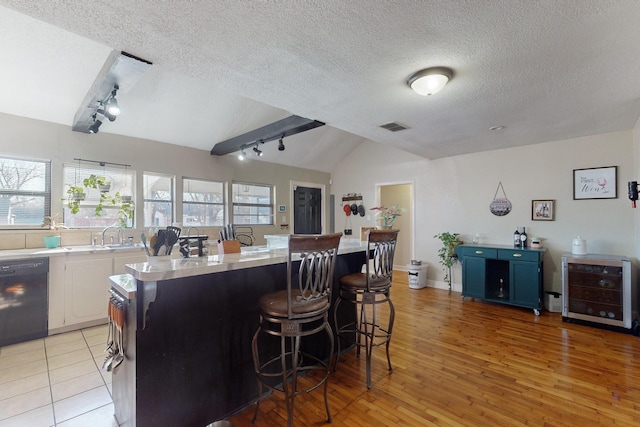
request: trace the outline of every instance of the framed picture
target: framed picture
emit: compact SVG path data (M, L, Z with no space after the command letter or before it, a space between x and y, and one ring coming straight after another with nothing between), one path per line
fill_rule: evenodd
M555 200L532 200L532 220L541 221L554 221L554 210Z
M574 200L587 199L600 199L617 198L617 166L583 169L575 169L573 172L574 194Z

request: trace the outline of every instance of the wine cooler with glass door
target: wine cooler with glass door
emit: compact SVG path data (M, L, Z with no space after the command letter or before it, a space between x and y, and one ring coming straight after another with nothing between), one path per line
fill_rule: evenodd
M637 335L640 330L637 318L638 314L637 291L632 272L632 265L628 257L595 254L583 255L564 254L562 258L562 316L564 321L587 324L617 330L628 330Z

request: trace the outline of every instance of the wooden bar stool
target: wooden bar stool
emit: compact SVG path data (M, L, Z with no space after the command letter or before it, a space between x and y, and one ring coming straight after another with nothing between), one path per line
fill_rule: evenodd
M329 235L289 235L287 267L287 289L265 295L259 300L260 324L252 340L252 350L255 372L258 379L258 397L254 418L256 422L263 385L274 391L280 391L285 393L288 421L288 426L293 426L293 410L295 397L300 393L312 391L324 383L324 397L328 423L331 422L327 393L328 378L332 363L334 348L334 336L328 320L334 271L341 233ZM316 334L323 331L327 333L330 348L326 361L322 355L309 354L301 344L301 338ZM280 354L270 356L261 361L258 345L260 333L280 338ZM315 369L324 370L324 374L311 385L306 384L304 390L299 390L298 378ZM322 342L315 338L314 343Z
M340 353L340 345L342 339L356 346L358 357L362 347L366 353L366 371L367 387L372 388L371 375L371 358L373 347L385 344L389 371L392 369L389 353L389 348L395 316L395 310L390 297L393 269L393 261L397 238L399 230L368 230L367 235L367 245L365 273L353 273L340 278L339 294L334 307L334 323L338 340L335 369L337 369ZM355 303L357 312L355 321L344 325L339 325L337 314L341 302ZM388 304L389 310L388 323L383 325L377 315L377 307L381 304Z

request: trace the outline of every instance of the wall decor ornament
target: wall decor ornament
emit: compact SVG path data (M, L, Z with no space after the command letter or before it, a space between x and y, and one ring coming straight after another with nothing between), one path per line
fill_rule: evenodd
M537 221L554 221L555 200L532 200L532 220Z
M499 182L498 186L494 195L494 199L490 204L490 210L494 215L499 216L504 216L508 214L511 210L512 206L506 195L506 193L501 182ZM497 198L498 192L501 188L504 198Z
M600 199L617 198L617 166L580 169L573 169L573 176L574 192L573 196L574 200L591 199Z

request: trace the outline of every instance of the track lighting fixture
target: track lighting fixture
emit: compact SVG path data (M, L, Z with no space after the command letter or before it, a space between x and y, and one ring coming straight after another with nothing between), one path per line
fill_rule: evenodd
M253 147L253 151L257 154L256 155L260 157L263 156L263 152L258 148L257 143L255 147Z
M110 96L108 97L106 101L106 105L107 109L106 110L110 115L114 116L118 116L121 112L116 98L115 98L117 91L120 87L116 84L113 89ZM112 121L114 120L109 119Z
M99 131L99 129L102 123L102 120L97 118L97 116L95 113L92 117L94 121L92 125L89 128L89 133L94 134L98 133Z
M244 149L241 149L241 150L237 157L238 157L239 160L244 160L246 156L245 151L244 153Z
M284 151L285 149L285 147L283 142L283 138L282 136L279 140L278 150L280 151Z

